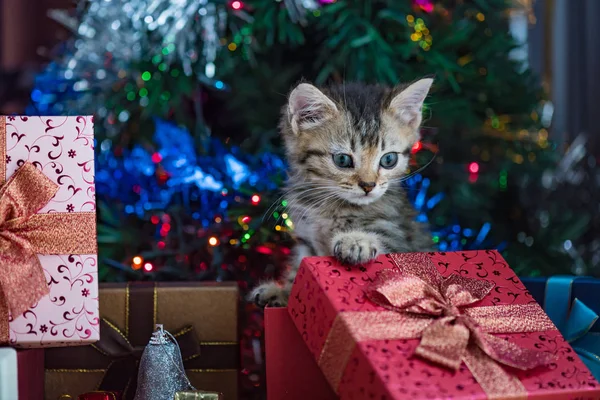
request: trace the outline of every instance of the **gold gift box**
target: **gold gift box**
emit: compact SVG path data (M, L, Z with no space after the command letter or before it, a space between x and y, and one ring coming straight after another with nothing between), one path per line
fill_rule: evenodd
M100 309L100 341L93 345L77 347L47 349L45 357L45 400L56 400L62 395L69 395L76 399L78 394L99 390L121 391L125 400L133 399L137 377L137 365L142 352L149 340L156 323L164 324L164 328L176 336L181 348L187 375L193 386L224 394L226 399L237 399L239 359L238 326L238 289L236 283L162 282L122 284L101 284L99 297Z

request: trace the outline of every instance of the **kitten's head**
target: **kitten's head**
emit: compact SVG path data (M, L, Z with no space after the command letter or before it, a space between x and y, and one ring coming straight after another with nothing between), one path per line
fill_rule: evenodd
M392 89L361 84L349 84L319 89L307 83L301 83L291 92L282 121L282 131L291 168L296 178L354 204L365 205L379 199L393 183L398 181L406 172L411 148L419 138L423 102L432 84L432 79L426 78L409 85Z

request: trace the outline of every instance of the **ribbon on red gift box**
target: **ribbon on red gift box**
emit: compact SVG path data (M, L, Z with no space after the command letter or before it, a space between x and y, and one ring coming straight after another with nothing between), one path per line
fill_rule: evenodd
M15 317L24 312L49 292L44 272L37 254L96 254L95 214L87 212L35 214L52 199L58 190L58 186L29 162L24 162L8 181L6 181L6 117L0 117L0 344L9 343L9 314Z
M542 331L556 328L538 304L485 306L477 307L476 303L486 297L494 287L494 282L464 277L454 274L444 278L439 272L425 253L418 253L400 258L395 255L390 256L397 268L382 271L373 283L368 286L365 296L387 311L345 311L337 315L318 360L319 365L334 390L338 389L343 373L357 342L372 340L421 339L415 351L417 355L437 364L455 370L464 362L487 395L495 398L508 396L512 399L526 398L527 392L517 377L501 365L522 370L529 370L549 363L556 358L548 353L524 348L490 334L495 333L517 333Z

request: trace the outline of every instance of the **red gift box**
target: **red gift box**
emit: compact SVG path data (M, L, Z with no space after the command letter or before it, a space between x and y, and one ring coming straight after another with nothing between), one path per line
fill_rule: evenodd
M333 390L342 399L384 398L391 399L434 399L445 398L464 399L507 398L564 399L600 399L600 385L546 316L499 254L494 251L476 251L472 252L386 255L363 267L344 267L331 258L307 258L301 265L289 300L288 311L300 337ZM273 329L267 326L267 354L279 345L271 339ZM272 371L268 376L270 393L275 393L274 379Z
M335 400L336 397L308 349L304 344L290 317L286 308L266 308L265 313L265 337L267 396L267 400Z
M44 350L38 349L19 350L7 348L0 348L0 400L40 400L44 398Z

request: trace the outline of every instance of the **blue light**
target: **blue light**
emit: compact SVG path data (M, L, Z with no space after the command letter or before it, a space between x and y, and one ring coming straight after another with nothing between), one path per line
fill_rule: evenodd
M126 205L125 208L125 212L128 214L133 214L135 210L134 207L135 206L130 205Z
M216 81L215 84L215 88L219 89L220 90L224 88L224 83L221 81Z
M242 183L247 179L250 174L248 167L235 158L232 154L228 154L224 157L226 165L228 174L233 181L236 186Z
M31 99L35 102L36 102L40 101L42 97L42 93L40 90L36 89L34 89L31 93Z
M476 238L475 243L480 244L481 244L489 232L491 228L491 224L489 223L485 223L481 228Z
M471 229L467 228L466 227L463 231L463 235L468 238L469 236L470 238L473 234L473 231Z
M444 198L444 194L441 192L436 194L429 199L426 204L428 209L432 209Z
M461 229L460 225L454 225L452 229L454 233L460 233Z
M428 222L428 218L426 214L424 213L419 213L416 218L416 221L419 222L425 223Z
M228 205L228 202L224 200L220 202L220 206L222 209L226 209Z
M425 201L427 191L429 187L430 182L428 178L425 178L422 183L421 189L420 190L415 200L415 207L417 210L421 210Z

